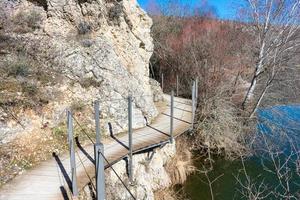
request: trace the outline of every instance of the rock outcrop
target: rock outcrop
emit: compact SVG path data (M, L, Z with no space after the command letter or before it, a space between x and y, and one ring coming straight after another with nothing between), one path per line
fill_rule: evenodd
M111 122L115 132L120 132L127 129L127 97L132 94L134 103L134 128L144 126L144 115L149 120L153 119L158 113L154 103L152 87L156 85L157 91L157 83L150 81L148 65L153 49L152 39L150 33L152 22L145 12L141 9L135 0L112 1L108 0L19 0L15 1L3 0L0 3L7 20L5 24L1 23L2 31L2 38L17 43L9 50L1 54L0 65L14 60L21 51L26 59L35 60L42 69L49 69L55 76L60 75L61 79L56 79L52 85L43 85L42 89L49 97L46 104L37 113L33 112L20 112L16 114L18 122L13 119L9 122L4 120L8 113L2 112L4 116L0 116L0 132L5 131L6 135L13 135L17 132L28 132L46 125L52 127L64 120L64 110L77 102L92 109L91 101L99 99L102 112L102 129L107 130L106 126L107 122ZM159 100L160 91L156 94L154 100ZM5 94L7 90L2 90L0 94ZM88 117L92 120L92 111Z
M150 200L154 200L154 191L161 190L170 187L172 184L171 178L166 170L165 166L169 161L175 157L176 151L176 147L175 143L173 144L168 144L161 148L156 150L155 153L151 159L148 158L152 156L149 156L146 152L145 154L135 155L133 158L133 173L134 181L129 188L129 189L136 199ZM122 184L115 174L112 169L108 169L105 174L106 180L106 189L107 199L111 199L126 200L132 198L130 194ZM128 177L126 171L126 162L122 160L114 165L113 166L114 169L125 183L128 184ZM91 199L93 198L89 195L93 193L91 190L92 187L86 186L81 193L81 199Z

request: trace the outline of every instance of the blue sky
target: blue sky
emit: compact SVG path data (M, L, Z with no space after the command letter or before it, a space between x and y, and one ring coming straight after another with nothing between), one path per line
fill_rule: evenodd
M219 18L226 19L233 19L235 16L235 10L233 7L233 3L234 1L237 2L236 0L207 0L205 1L209 4L207 5L214 7L217 11ZM203 1L199 0L182 0L180 1L184 4L188 4L192 7L198 5ZM138 0L139 4L143 7L142 8L146 9L147 5L150 0ZM156 0L161 3L162 2L166 0L164 0Z

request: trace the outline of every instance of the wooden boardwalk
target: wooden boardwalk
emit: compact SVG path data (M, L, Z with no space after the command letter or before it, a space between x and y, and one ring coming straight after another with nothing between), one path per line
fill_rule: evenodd
M24 173L5 185L0 190L0 200L50 200L71 199L71 191L70 170L70 163L68 154L63 156L54 156L53 159L43 162L37 167ZM152 124L138 130L134 130L133 135L133 148L135 153L169 142L170 124L170 108L167 104L161 111L161 114L154 120ZM94 171L95 167L93 163L94 154L93 145L82 147L77 144L76 156L77 176L78 188L81 188L89 182L91 177L94 177ZM174 130L173 132L175 137L187 131L191 127L192 111L191 101L180 98L175 98L174 103ZM119 141L113 140L104 144L104 153L109 162L114 163L127 156L128 152L127 148L121 145L120 142L128 146L128 135L117 137ZM170 97L166 95L166 100L169 102Z

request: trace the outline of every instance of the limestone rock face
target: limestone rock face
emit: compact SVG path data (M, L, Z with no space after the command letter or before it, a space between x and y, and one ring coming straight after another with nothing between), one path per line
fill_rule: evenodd
M154 101L157 102L162 101L164 100L164 96L161 86L160 88L160 83L153 79L150 79L151 90L153 91Z
M160 149L156 150L151 160L149 160L148 154L142 154L133 156L133 174L134 182L129 188L132 193L137 199L150 200L154 200L154 192L158 190L167 188L171 186L172 184L170 177L167 172L165 168L166 163L174 157L176 153L176 147L175 143L173 144L168 144ZM125 188L112 170L108 169L105 174L106 180L106 189L107 199L111 199L126 200L131 199L129 192ZM126 171L126 161L121 161L112 166L114 169L125 183L128 185L128 177ZM83 190L81 194L83 199L92 199L90 195L91 193L90 189L87 185Z
M153 102L153 93L150 82L148 64L153 51L153 45L150 33L152 21L140 7L135 0L120 0L116 1L104 0L20 0L16 1L2 0L1 5L7 18L16 19L20 14L25 15L29 25L20 31L16 26L9 26L4 30L13 39L21 43L23 51L45 66L57 73L64 75L64 79L57 81L56 85L46 88L55 98L47 104L42 115L27 117L28 125L22 128L26 131L33 124L46 122L51 126L60 121L59 114L74 101L80 101L90 105L93 100L99 99L102 112L103 128L106 128L107 122L111 122L116 133L127 129L127 99L128 95L133 95L134 119L134 128L144 126L144 116L151 120L158 114L157 110ZM95 80L98 84L85 88L78 83L91 79ZM9 126L0 124L0 130L3 126L9 133ZM2 60L9 59L10 54ZM60 93L59 97L53 93ZM21 123L23 116L19 116ZM36 120L31 123L30 118ZM12 128L11 135L15 132ZM16 122L13 126L19 126Z

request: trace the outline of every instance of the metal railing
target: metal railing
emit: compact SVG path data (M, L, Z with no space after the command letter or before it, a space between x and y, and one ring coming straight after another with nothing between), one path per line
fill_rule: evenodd
M94 103L94 112L96 140L95 143L93 140L74 116L70 110L67 111L67 116L68 140L70 152L71 177L72 185L72 195L76 197L78 194L78 189L76 175L76 164L74 139L73 126L73 119L83 132L89 139L94 146L94 154L95 172L96 184L95 188L96 192L96 200L102 200L106 199L105 190L105 176L104 172L105 168L105 161L115 174L132 198L136 199L135 197L123 180L122 180L120 175L115 171L112 165L104 155L104 146L101 141L100 116L100 100L96 100ZM127 99L128 107L128 162L128 173L129 183L132 184L134 180L133 179L133 159L132 161L133 153L133 127L132 123L133 119L133 105L134 97L130 95ZM170 97L170 127L169 142L173 144L174 138L174 119L178 119L174 115L174 109L176 109L174 106L174 90L172 90ZM198 88L198 78L193 82L192 91L192 116L191 129L194 129L196 106L197 108ZM177 75L176 80L176 95L178 95L178 86L179 84ZM163 79L162 81L162 89L163 87Z

